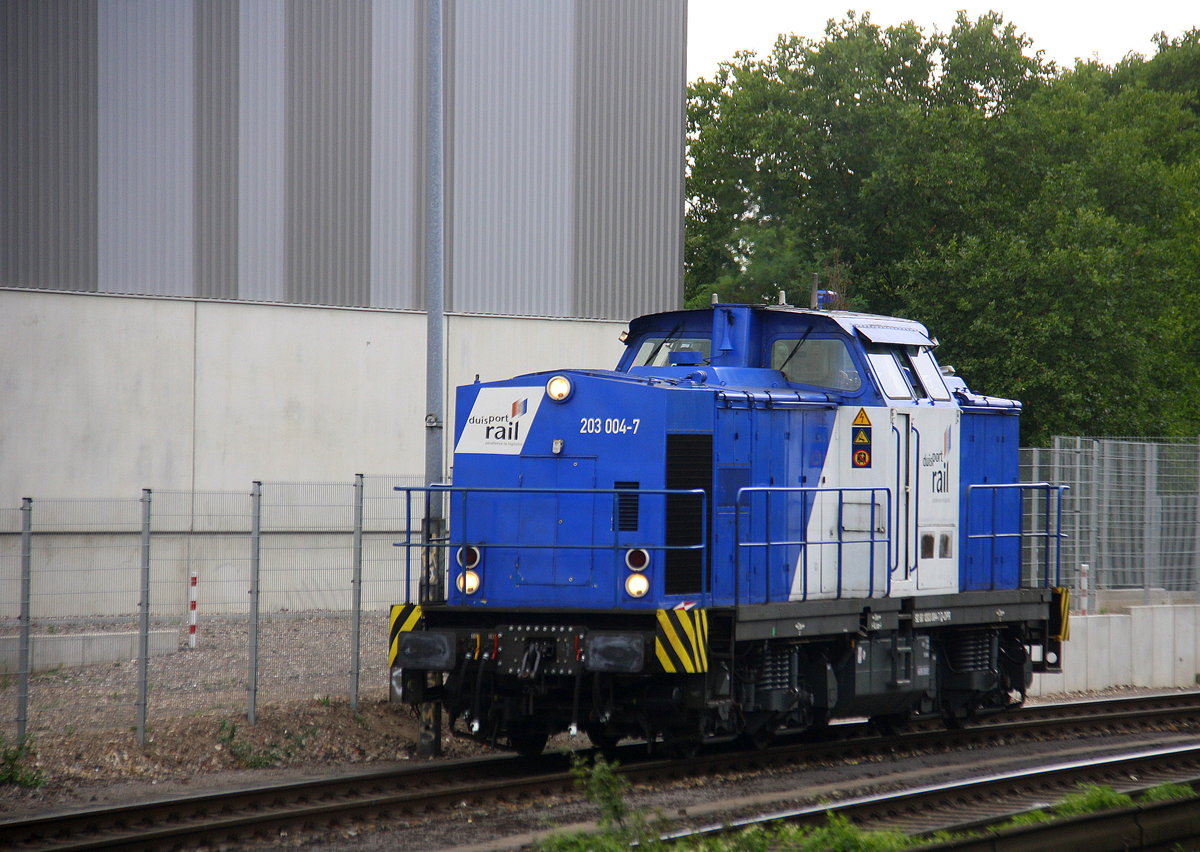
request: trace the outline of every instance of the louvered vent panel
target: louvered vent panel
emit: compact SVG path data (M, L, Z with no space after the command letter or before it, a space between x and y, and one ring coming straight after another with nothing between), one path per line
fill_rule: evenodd
M618 531L637 531L639 524L639 494L616 494L617 526ZM636 490L640 488L640 482L634 481L617 481L613 485L614 489L627 489Z
M666 469L666 488L671 489L702 489L710 496L713 471L713 444L711 434L680 434L667 436ZM705 502L699 495L671 495L667 497L665 543L669 546L691 546L703 543L705 527L702 513ZM665 558L666 572L664 585L666 594L691 594L703 591L703 550L667 550Z

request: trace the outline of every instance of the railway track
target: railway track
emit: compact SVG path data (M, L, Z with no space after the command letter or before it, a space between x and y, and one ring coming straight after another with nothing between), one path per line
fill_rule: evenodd
M573 791L575 785L564 755L548 755L536 761L506 756L417 764L365 773L58 814L0 823L0 847L18 849L176 848L274 837L282 830L305 830L364 821L433 813L462 803L513 802ZM825 761L842 761L853 755L865 756L955 748L970 743L1059 736L1069 733L1130 731L1200 725L1200 692L1171 695L1028 707L1015 718L1001 717L957 730L920 729L894 737L874 736L866 724L833 726L826 742L784 742L764 750L752 751L718 748L687 761L647 758L645 746L624 746L617 753L623 775L642 784L683 778Z
M828 813L837 813L868 830L896 830L912 836L944 831L966 835L990 828L1013 814L1043 806L1077 790L1079 784L1107 784L1120 791L1141 790L1167 781L1200 786L1200 745L1153 749L1119 756L1058 764L963 781L833 802L673 833L670 840L696 839L740 831L750 827L786 823L806 825L824 824ZM1069 852L1085 848L1092 852L1146 848L1160 844L1171 844L1200 837L1200 805L1194 800L1143 805L1046 824L1007 829L1004 833L970 837L929 846L938 850L1063 850Z

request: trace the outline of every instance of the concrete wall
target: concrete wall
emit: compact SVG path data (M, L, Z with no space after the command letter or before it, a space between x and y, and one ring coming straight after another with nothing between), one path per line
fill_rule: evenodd
M356 473L419 473L424 469L425 315L409 312L0 290L0 507L17 506L21 497L136 497L141 489L248 490L251 481L347 481ZM447 400L453 406L453 386L471 381L477 372L484 381L559 366L612 368L620 354L622 322L452 316L448 320ZM452 429L447 430L446 450L452 449Z
M1064 650L1064 670L1061 675L1034 675L1033 695L1100 690L1115 686L1195 688L1200 679L1200 606L1192 605L1132 606L1128 614L1072 616L1069 640Z
M30 636L30 667L32 672L50 671L58 668L137 659L139 654L139 635L135 632L109 632L77 634L36 634ZM20 673L20 641L18 636L0 636L0 674L10 677ZM178 650L179 630L154 630L149 632L149 654L153 656L164 655Z

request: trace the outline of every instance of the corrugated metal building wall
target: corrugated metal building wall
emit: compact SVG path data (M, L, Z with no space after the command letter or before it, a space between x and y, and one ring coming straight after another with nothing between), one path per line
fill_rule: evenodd
M405 0L0 0L0 239L0 286L409 309L422 308L424 2ZM455 312L617 318L677 306L681 297L685 0L445 0L447 26L448 308Z

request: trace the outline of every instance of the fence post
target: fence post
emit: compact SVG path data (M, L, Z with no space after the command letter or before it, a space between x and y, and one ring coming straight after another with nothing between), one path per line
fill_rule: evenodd
M31 575L32 553L32 498L22 498L21 569L20 604L19 673L17 721L17 734L19 743L24 741L27 729L30 672L31 666Z
M137 737L139 745L145 745L146 733L148 689L149 631L151 533L151 489L143 489L142 495L141 548L138 655L139 663L138 672Z
M352 631L350 704L352 709L358 710L360 671L361 609L362 601L364 479L363 473L355 474L354 489L353 575L352 580Z
M1097 441L1093 447L1093 464L1095 483L1095 543L1090 563L1096 571L1094 586L1095 590L1110 589L1119 585L1120 578L1115 577L1109 521L1113 511L1114 503L1109 487L1110 480L1109 471L1110 461L1107 441L1102 439ZM1098 597L1097 606L1102 603Z
M1195 520L1193 530L1193 590L1197 596L1197 602L1200 603L1200 436L1196 439L1197 479L1197 484L1194 490L1195 506Z
M1154 581L1161 573L1159 566L1162 558L1161 531L1162 520L1160 503L1158 499L1158 446L1148 440L1144 445L1143 505L1144 519L1143 535L1144 555L1143 584L1143 603L1147 605L1151 604L1151 591Z
M251 501L251 527L249 636L248 705L247 717L250 724L255 724L256 718L259 603L259 581L261 550L261 531L262 485L261 481L254 481L252 486Z

